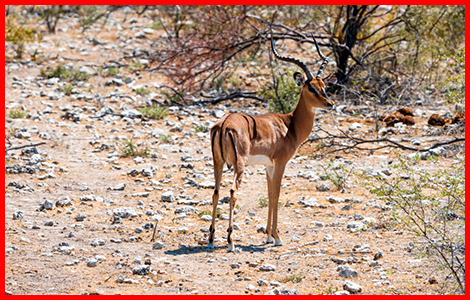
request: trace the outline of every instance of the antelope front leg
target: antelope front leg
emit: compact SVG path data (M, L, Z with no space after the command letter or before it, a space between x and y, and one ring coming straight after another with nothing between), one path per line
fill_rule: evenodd
M272 178L272 182L271 196L269 200L269 204L272 209L272 215L273 213L272 222L271 233L274 240L274 246L282 246L282 241L279 235L277 227L278 223L278 204L281 186L282 179L286 164L285 163L275 164L275 167Z
M268 190L268 197L269 201L268 206L268 216L266 228L266 232L267 236L266 243L273 243L274 241L273 237L272 236L272 214L273 216L272 204L270 200L272 197L272 178L274 170L274 166L267 166L266 169L267 184Z

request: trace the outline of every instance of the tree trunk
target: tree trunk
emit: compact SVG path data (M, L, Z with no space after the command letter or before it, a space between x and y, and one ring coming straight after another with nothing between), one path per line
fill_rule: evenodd
M337 76L339 82L343 84L347 84L349 80L348 60L350 56L350 53L356 44L358 32L359 32L361 27L364 15L367 10L367 6L347 5L345 14L346 20L343 26L339 35L339 42L341 46L335 44L333 48L336 54L337 72L336 76ZM347 48L343 47L346 46Z

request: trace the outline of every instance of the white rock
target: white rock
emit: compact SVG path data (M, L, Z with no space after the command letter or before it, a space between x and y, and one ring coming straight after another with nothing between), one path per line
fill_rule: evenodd
M174 195L173 192L169 191L170 192L166 192L161 195L161 200L165 202L171 202L175 201Z
M362 127L362 125L356 122L354 123L349 126L349 130L354 131L355 131L360 128Z
M260 266L260 271L275 271L276 269L277 268L273 265L269 264L265 264L265 265Z
M362 291L362 287L355 283L349 281L345 281L343 285L343 289L353 294L358 293Z
M340 203L345 202L345 200L339 197L331 196L327 197L326 196L326 200L331 203Z
M87 266L90 267L96 267L98 263L98 260L96 259L91 259L87 262Z
M198 184L198 186L202 188L206 188L213 189L215 186L215 182L211 181L205 181L203 182Z
M84 73L89 75L93 75L95 72L89 68L85 66L84 66L78 70L82 73Z
M339 275L345 278L354 277L358 277L358 273L356 270L352 269L347 265L343 266L338 267Z
M264 280L261 279L257 281L258 285L261 286L267 286L268 284L268 282Z
M182 228L178 228L178 232L181 233L188 233L189 231L190 230L186 227L180 227Z
M212 221L212 217L209 215L202 215L201 218L201 220L210 222Z
M122 112L121 114L123 117L132 118L141 118L142 115L140 111L130 109Z
M163 243L160 241L158 241L152 245L152 248L158 250L158 249L162 249L163 247Z
M144 28L142 31L146 34L154 34L155 32L156 31L150 28Z
M113 215L116 216L123 218L133 217L137 217L138 215L138 214L134 209L126 207L121 207L113 210Z

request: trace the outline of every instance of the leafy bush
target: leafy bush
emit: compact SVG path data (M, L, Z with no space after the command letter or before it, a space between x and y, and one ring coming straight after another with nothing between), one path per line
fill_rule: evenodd
M443 276L442 282L452 285L452 292L465 294L465 157L456 157L449 168L441 168L432 174L419 168L414 161L399 155L399 162L390 167L395 177L384 178L377 175L369 175L365 172L360 176L362 185L371 193L378 196L390 206L391 210L388 216L393 224L408 230L415 234L419 244L418 249L421 255L427 257L435 263L436 273Z
M352 168L348 170L343 163L336 166L334 166L334 159L330 159L327 164L319 164L324 169L325 174L321 176L323 180L328 180L332 182L339 191L345 190L348 178L353 170Z
M291 282L298 283L302 281L303 280L303 276L299 275L292 275L288 276L282 281L287 282Z
M153 22L150 28L154 30L159 30L164 28L162 22L158 20L157 20Z
M168 135L164 134L160 134L158 138L159 141L163 143L170 143L171 141L171 137Z
M143 87L141 87L134 90L138 95L150 94L151 92L151 90L147 88Z
M206 211L202 211L199 213L198 214L199 217L202 217L204 215L212 215L212 211L208 210ZM222 214L222 210L221 212L220 208L217 208L216 213L216 218L219 218Z
M151 105L153 106L148 106L141 109L140 110L140 111L144 117L152 119L156 119L159 120L168 115L168 113L166 109L162 107L155 105Z
M445 80L445 85L449 88L445 95L448 103L455 103L462 104L465 111L465 48L461 47L458 51L456 55L451 57L452 61L453 60L455 75Z
M44 20L48 28L49 33L55 33L58 21L63 17L64 11L64 5L45 5L43 6L38 6L38 13L41 15L41 19Z
M79 22L81 26L82 30L83 33L99 20L107 16L107 11L103 9L96 5L82 5L84 6L80 6L79 15Z
M112 76L114 76L121 73L120 68L109 67L111 68L107 68L106 71L107 75Z
M24 118L25 116L25 112L20 111L16 110L10 110L7 115L8 118L12 118L15 119L20 118Z
M64 79L71 82L80 81L86 81L93 76L89 74L84 72L80 72L79 70L68 69L64 68L63 64L59 64L54 68L41 69L39 74L43 77L48 78L52 78L56 77L62 79Z
M138 146L134 143L132 139L128 140L129 139L126 139L123 144L121 148L122 155L125 156L133 156L131 157L140 156L148 156L150 153L150 148L146 145Z
M300 88L294 81L293 76L294 71L288 69L282 76L275 78L274 83L268 82L258 93L258 95L269 101L269 105L270 109L274 112L284 113L288 113L294 110L297 104L299 98Z
M30 43L36 41L41 42L43 38L41 34L36 33L35 29L31 28L27 26L19 25L19 27L16 23L16 21L13 17L9 16L5 18L5 41L13 44L15 49L16 54L15 58L21 59L25 49L25 44Z
M134 62L133 62L126 66L129 70L133 71L142 70L143 66L140 62L141 61L136 61Z
M120 68L110 67L108 68L99 68L97 69L97 73L102 76L114 76L121 73L121 72Z
M267 207L269 202L268 197L266 196L262 196L259 200L259 205L262 207Z
M210 129L203 125L197 125L199 126L195 126L195 128L194 128L196 133L201 132L203 133L208 131Z
M73 90L73 86L71 85L65 85L59 88L61 89L58 89L66 95L69 96L71 95Z

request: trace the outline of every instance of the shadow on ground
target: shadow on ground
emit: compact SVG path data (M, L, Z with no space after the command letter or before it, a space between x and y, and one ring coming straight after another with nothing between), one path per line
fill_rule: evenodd
M211 253L215 251L223 249L227 250L227 245L221 246L216 246L212 249L207 248L204 244L203 246L193 246L195 247L187 246L183 246L177 249L167 250L164 253L168 255L178 255L195 254L203 252L207 253ZM242 250L242 252L264 252L267 248L268 247L273 247L269 245L264 245L260 246L252 245L245 246L241 245L236 245L237 248Z

